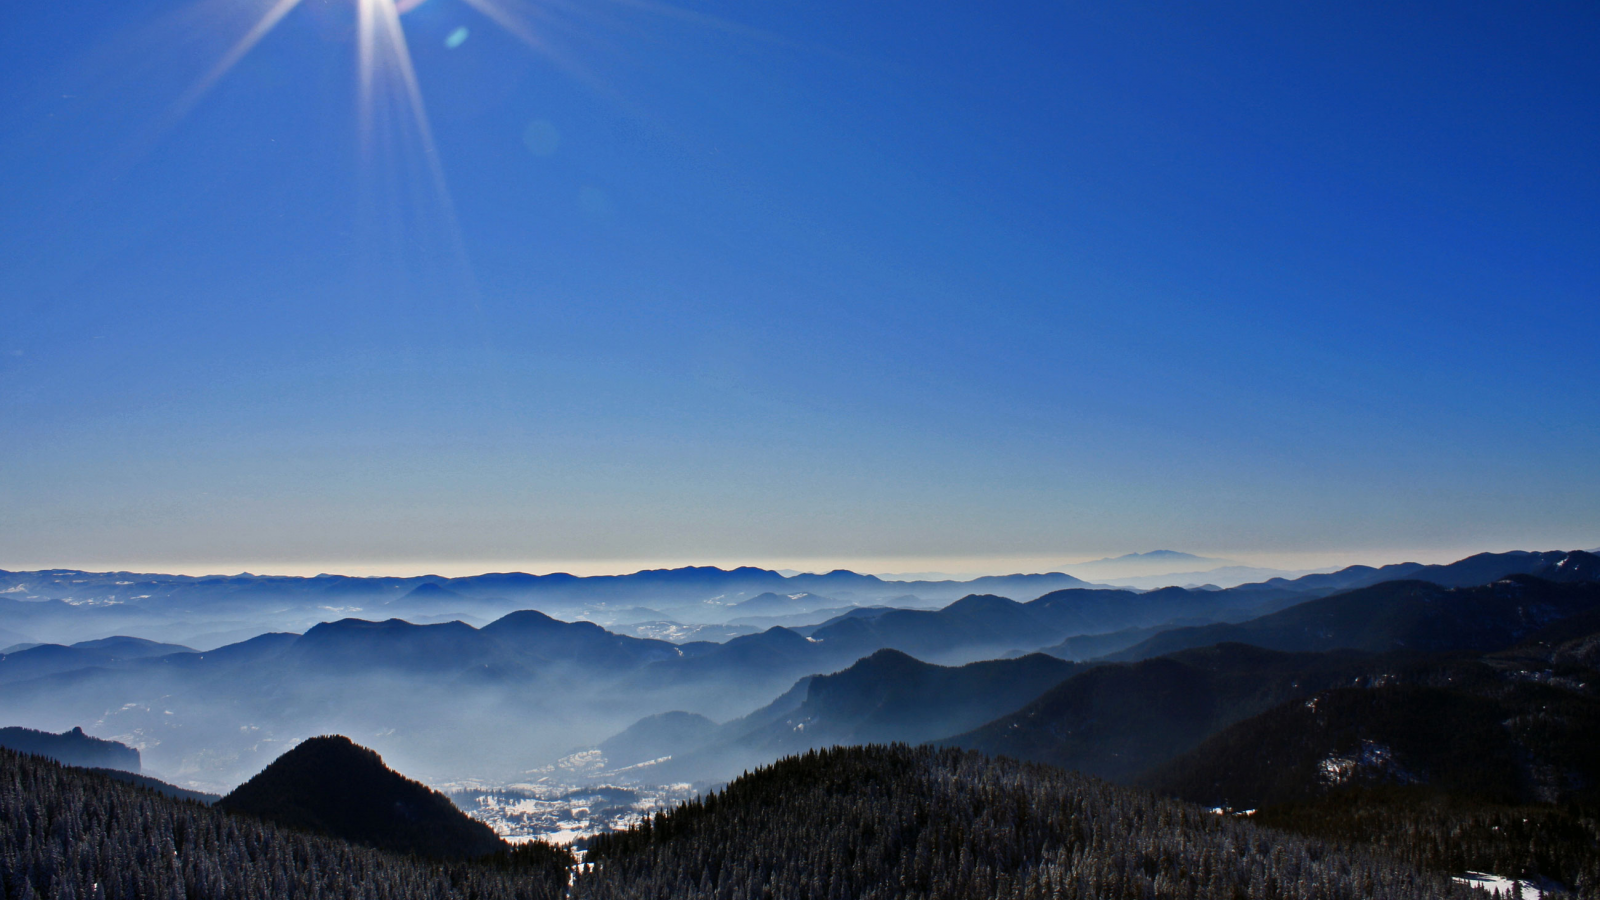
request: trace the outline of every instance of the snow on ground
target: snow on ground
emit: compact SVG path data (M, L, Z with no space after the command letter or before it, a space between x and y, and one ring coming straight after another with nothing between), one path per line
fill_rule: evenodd
M1492 895L1510 900L1542 900L1543 892L1539 886L1525 881L1519 881L1488 873L1468 872L1463 876L1453 877L1454 882L1485 891Z

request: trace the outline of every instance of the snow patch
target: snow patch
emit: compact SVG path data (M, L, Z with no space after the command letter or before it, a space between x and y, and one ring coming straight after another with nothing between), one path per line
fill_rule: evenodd
M1374 741L1364 739L1359 749L1348 753L1330 755L1319 762L1319 778L1325 785L1334 786L1345 784L1360 774L1382 775L1401 783L1414 783L1420 781L1395 762L1393 750L1385 745Z
M1505 900L1542 900L1544 890L1536 884L1493 874L1469 871L1462 876L1453 877L1452 881L1458 884L1478 889Z

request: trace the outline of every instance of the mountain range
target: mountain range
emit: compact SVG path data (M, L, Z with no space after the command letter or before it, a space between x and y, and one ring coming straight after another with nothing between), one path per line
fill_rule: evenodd
M632 768L628 780L679 781L714 781L796 752L839 744L922 743L988 721L997 709L1010 709L1022 705L1063 680L1078 667L1043 654L947 667L923 662L899 650L882 649L836 673L805 677L767 706L719 726L705 717L679 711L648 717L599 745L611 769Z
M314 625L301 634L269 633L202 653L134 641L33 647L0 658L0 716L35 727L63 729L77 724L152 748L145 764L198 790L223 790L304 735L342 731L374 735L383 753L428 776L509 773L606 739L645 717L677 709L723 723L749 717L806 677L839 671L886 648L944 667L1041 651L1088 660L1112 652L1132 660L1229 641L1287 650L1485 647L1464 635L1524 632L1582 605L1582 580L1595 570L1593 555L1577 552L1488 554L1447 566L1420 567L1421 574L1450 583L1481 576L1500 584L1457 590L1420 582L1382 582L1328 599L1340 587L1327 575L1220 590L1167 589L1145 592L1072 586L1024 602L996 595L971 594L936 610L858 607L809 626L773 628L724 641L679 643L621 635L589 622L567 622L534 610L514 611L478 627L457 621L428 624L347 617ZM1420 571L1417 567L1355 568L1341 576L1350 584ZM1020 700L944 734L916 733L916 740L952 737L1019 710ZM464 748L461 734L481 735ZM32 606L56 601L8 601ZM697 570L696 579L720 578Z
M716 727L702 721L697 735L703 746L692 749L683 742L638 749L638 759L674 756L658 770L690 778L730 772L787 751L837 743L929 740L1049 763L1124 781L1139 777L1234 723L1320 690L1379 681L1414 661L1442 653L1484 653L1509 647L1541 628L1579 627L1588 615L1600 615L1600 585L1593 581L1552 582L1530 575L1510 575L1488 585L1453 589L1416 581L1383 583L1305 602L1240 623L1161 631L1135 649L1068 670L1030 702L974 688L990 662L943 670L933 701L916 690L930 683L927 664L884 650L835 675L805 680L760 712L763 728L735 720ZM1039 611L1057 606L1081 617L1112 591L1066 591L1022 605L995 598L967 598L942 612L956 620L982 612L988 628L1044 628ZM968 732L954 727L940 736L928 723L953 724L928 709L970 695ZM1573 554L1542 570L1546 575L1575 580L1592 571L1587 554ZM1184 599L1193 593L1174 589L1132 596L1160 607L1162 594ZM860 624L892 620L888 613L840 620ZM906 630L929 649L926 627ZM901 613L920 621L929 614Z
M534 608L566 617L610 622L644 606L688 625L725 623L739 604L762 595L813 594L823 607L865 606L901 599L901 605L938 606L970 593L996 593L1028 599L1085 582L1061 573L988 576L971 581L896 582L843 570L789 576L760 568L687 567L588 577L561 574L496 573L455 578L433 576L395 577L219 575L199 577L122 572L94 573L74 570L0 571L0 627L0 647L29 642L69 643L88 637L128 632L207 648L266 631L301 631L335 613L415 620L442 616L484 622L520 609Z
M928 789L907 771L944 771L940 783L1033 784L1064 768L1221 809L1248 809L1273 826L1390 855L1427 871L1468 865L1553 878L1582 892L1600 879L1596 743L1600 741L1600 559L1586 552L1482 554L1444 566L1361 567L1222 590L1066 588L1027 600L973 593L935 609L851 606L811 624L772 628L720 642L643 639L532 610L513 611L481 624L342 617L293 633L267 633L204 653L136 638L35 646L0 656L0 712L76 718L96 731L161 753L159 770L184 773L191 787L261 770L218 803L222 810L387 850L463 859L498 851L440 795L393 773L375 751L332 737L300 742L305 733L365 733L405 770L468 775L467 768L516 773L575 748L600 777L651 784L682 780L709 784L760 768L729 796L656 818L629 837L590 844L611 872L573 890L634 890L633 864L708 880L665 844L698 831L799 847L829 833L827 784L870 798L880 784ZM795 829L761 831L787 790L810 804L783 812ZM758 605L824 601L773 592ZM452 586L411 587L438 600ZM870 746L866 751L815 751L840 744Z
M1555 620L1586 609L1593 601L1593 581L1550 581L1530 575L1515 574L1477 587L1444 587L1428 581L1412 580L1386 582L1307 602L1244 622L1191 626L1164 631L1114 655L1112 659L1143 659L1182 649L1233 641L1280 650L1314 650L1349 648L1377 651L1408 649L1423 651L1491 649ZM1566 579L1573 573L1558 569L1551 573Z

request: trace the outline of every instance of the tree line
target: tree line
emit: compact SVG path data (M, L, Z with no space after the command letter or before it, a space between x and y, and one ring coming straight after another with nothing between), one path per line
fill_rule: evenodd
M734 781L722 790L646 820L630 830L593 837L571 895L576 900L765 900L772 898L948 900L983 897L1001 900L1150 900L1317 900L1470 898L1469 889L1399 861L1262 828L1243 820L1051 767L986 757L969 751L897 746L839 747L796 755Z
M380 851L336 839L283 829L250 817L231 814L188 800L181 800L38 757L0 750L0 900L559 900L564 896L571 857L566 851L542 845L506 851L483 861L445 863Z

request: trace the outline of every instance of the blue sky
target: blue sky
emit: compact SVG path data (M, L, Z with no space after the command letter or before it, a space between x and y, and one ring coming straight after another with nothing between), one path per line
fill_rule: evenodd
M0 6L0 568L59 566L296 571L617 570L640 564L733 563L999 571L1162 547L1278 564L1450 556L1471 550L1600 546L1600 165L1600 10L1592 4L1161 4L592 0L507 6L545 50L521 42L465 0L427 0L402 19L449 195L443 200L386 68L368 129L361 126L353 0L305 0L181 117L172 108L269 6L267 2L23 2Z

